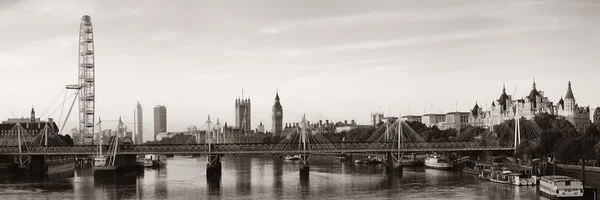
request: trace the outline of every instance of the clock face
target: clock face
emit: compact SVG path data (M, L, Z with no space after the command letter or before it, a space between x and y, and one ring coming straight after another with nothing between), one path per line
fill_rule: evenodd
M277 111L276 114L277 115L279 116L283 114L282 113L281 111Z

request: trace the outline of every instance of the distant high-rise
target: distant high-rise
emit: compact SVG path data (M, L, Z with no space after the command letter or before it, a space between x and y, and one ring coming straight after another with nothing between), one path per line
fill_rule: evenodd
M136 118L136 122L135 127L136 125L135 139L135 144L141 144L144 142L143 137L144 130L143 127L143 110L141 106L139 100L137 103L136 111L135 109Z
M272 131L274 135L279 136L281 135L283 128L283 111L282 106L280 103L280 99L277 91L275 99L275 102L272 108Z
M167 110L165 106L162 105L158 105L154 107L154 141L156 141L156 138L159 133L167 132Z
M251 103L249 98L245 99L241 98L236 99L235 106L235 122L236 128L240 129L241 130L243 134L247 134L251 132Z

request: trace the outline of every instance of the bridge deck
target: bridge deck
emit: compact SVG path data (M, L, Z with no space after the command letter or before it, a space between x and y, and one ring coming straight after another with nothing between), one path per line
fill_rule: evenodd
M121 145L118 150L118 154L204 154L208 153L223 154L296 154L302 152L302 146L297 144L214 144L210 145L210 152L208 144L162 144L160 145ZM502 144L492 145L488 147L480 147L472 142L461 142L433 143L405 143L399 151L404 152L451 151L502 151L515 150L510 144ZM365 153L388 152L398 152L397 144L387 143L334 143L332 144L311 144L306 146L309 153ZM30 155L92 155L97 153L98 145L81 145L79 146L57 146L35 147L23 148L23 154ZM19 155L19 149L15 146L2 146L0 149L0 155ZM104 145L102 152L108 151L108 145Z

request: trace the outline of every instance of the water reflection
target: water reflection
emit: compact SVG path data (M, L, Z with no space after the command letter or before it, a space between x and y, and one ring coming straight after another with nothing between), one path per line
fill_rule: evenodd
M299 191L301 195L301 198L306 199L310 196L310 182L309 184L310 177L308 176L300 176L299 179Z
M221 194L221 177L217 176L213 176L215 177L207 177L207 182L208 188L207 186L209 196L220 196Z
M236 184L235 182L236 194L240 196L244 196L250 194L252 190L251 179L251 172L250 170L252 169L251 162L251 158L247 157L243 157L239 156L241 157L233 157L233 161L236 163L235 166Z
M164 199L168 198L167 176L167 170L165 169L160 169L156 170L153 171L156 171L155 176L155 187L154 194L155 192L155 197L166 198Z
M283 196L283 160L280 158L275 157L274 156L272 166L273 164L273 187L274 197L279 198Z
M227 156L223 158L223 177L207 180L206 173L206 158L176 157L168 160L168 168L158 170L146 168L145 175L131 177L125 180L109 183L95 183L91 169L82 169L75 171L73 178L35 183L22 183L0 184L0 199L38 199L42 198L55 199L67 198L78 199L237 199L322 199L326 198L339 199L445 199L537 199L538 195L534 187L519 187L482 181L473 176L451 171L445 171L415 167L403 168L402 175L384 173L383 165L362 165L321 157L311 158L311 171L309 176L305 178L300 177L298 162L282 160L281 158L266 156L262 157Z

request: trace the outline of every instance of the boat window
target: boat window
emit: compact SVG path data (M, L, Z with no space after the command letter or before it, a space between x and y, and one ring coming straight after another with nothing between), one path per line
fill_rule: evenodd
M571 185L571 181L566 181L565 184L565 186L570 186Z

